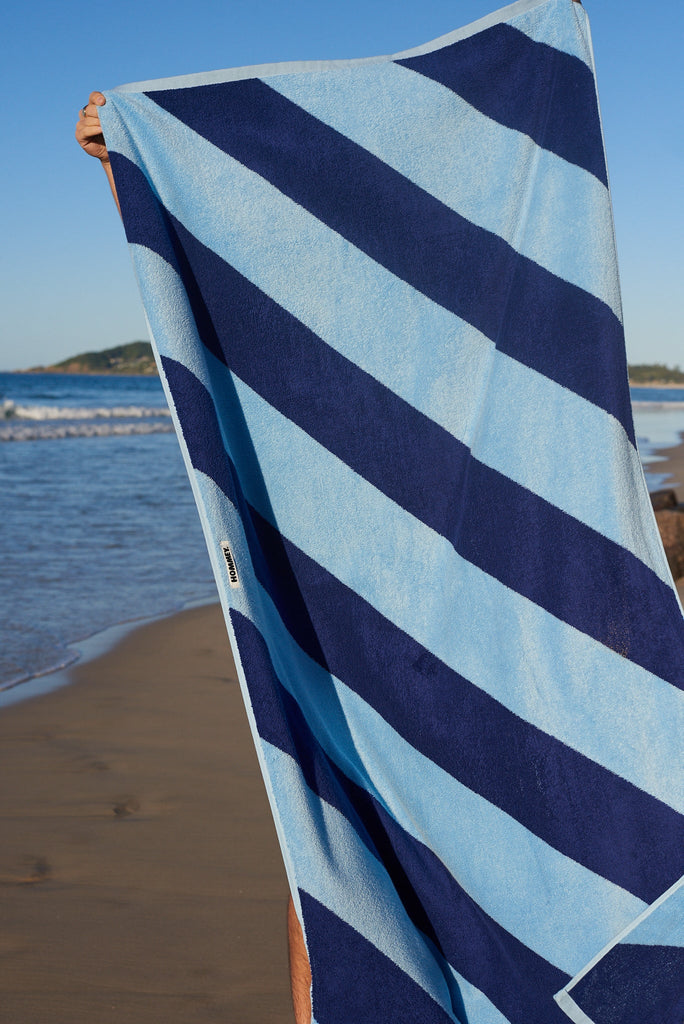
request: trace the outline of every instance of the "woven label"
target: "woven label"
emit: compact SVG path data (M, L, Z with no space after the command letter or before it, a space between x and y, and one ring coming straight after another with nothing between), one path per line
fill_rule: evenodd
M227 568L229 584L231 588L239 588L240 584L237 570L231 549L229 543L225 541L220 544L225 560Z

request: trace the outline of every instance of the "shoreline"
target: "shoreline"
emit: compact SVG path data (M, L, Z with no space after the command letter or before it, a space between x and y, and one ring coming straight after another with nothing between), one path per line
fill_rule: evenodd
M235 672L220 606L212 603L133 628L107 653L69 668L70 685L1 710L0 745L5 757L0 813L3 826L0 873L4 913L0 964L1 1024L29 1024L48 1019L55 1024L113 1024L127 1018L139 1024L197 1024L211 1020L239 1021L243 1024L291 1024L285 926L287 894L285 874Z
M684 432L681 432L679 445L658 449L653 452L663 460L650 464L649 468L660 475L666 476L665 480L659 484L658 490L671 490L675 492L678 503L684 504ZM684 575L674 581L682 608L684 608Z
M678 444L661 448L654 449L653 454L659 460L651 463L646 467L648 471L669 477L659 485L658 490L674 490L680 503L684 503L684 431L682 430Z
M3 709L23 701L43 696L72 683L72 670L108 654L133 632L150 624L173 618L188 610L217 604L218 599L215 595L189 602L184 605L147 616L125 620L66 644L66 650L69 654L68 660L42 670L0 683L0 715Z

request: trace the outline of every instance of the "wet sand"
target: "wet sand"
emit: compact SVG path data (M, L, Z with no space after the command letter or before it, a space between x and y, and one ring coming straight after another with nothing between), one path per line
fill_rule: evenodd
M5 1024L161 1024L290 1024L285 923L287 891L283 867L218 604L185 612L135 630L109 654L73 670L73 685L2 710L0 721L2 842L0 846L0 1023Z
M679 503L684 503L684 434L683 439L678 446L659 450L655 453L662 457L663 461L652 464L653 471L660 473L668 474L668 478L661 484L660 489L674 489ZM684 606L684 576L675 582L681 602Z
M668 474L668 479L662 484L660 489L675 489L679 503L684 503L684 434L682 440L678 446L657 450L656 454L664 460L651 465L654 472Z

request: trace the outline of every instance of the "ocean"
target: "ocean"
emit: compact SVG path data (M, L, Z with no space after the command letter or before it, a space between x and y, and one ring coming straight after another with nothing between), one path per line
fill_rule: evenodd
M21 693L21 684L67 665L78 658L84 639L116 625L162 615L217 596L212 573L192 495L159 380L155 377L129 377L0 373L0 557L3 565L0 592L0 690ZM684 389L633 389L636 431L651 490L661 484L654 449L676 444L684 427Z
M202 532L161 385L157 377L0 374L0 515L2 575L0 591L0 689L72 662L78 655L78 641L114 624L160 615L215 596L215 586Z
M684 432L684 388L655 388L633 387L631 391L633 413L638 446L650 491L658 489L665 481L662 474L658 473L658 463L662 458L653 454L656 450L674 446L679 443ZM677 481L678 484L684 484L684 481Z

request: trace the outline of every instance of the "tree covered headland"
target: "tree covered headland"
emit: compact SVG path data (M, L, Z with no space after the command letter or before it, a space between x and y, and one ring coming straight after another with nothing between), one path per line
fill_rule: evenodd
M684 373L679 366L671 368L663 364L641 364L629 366L629 380L634 385L642 385L671 384L684 386Z
M145 341L135 341L130 343L99 351L86 352L69 358L50 366L34 367L32 372L103 374L136 375L151 375L157 372L150 343Z

